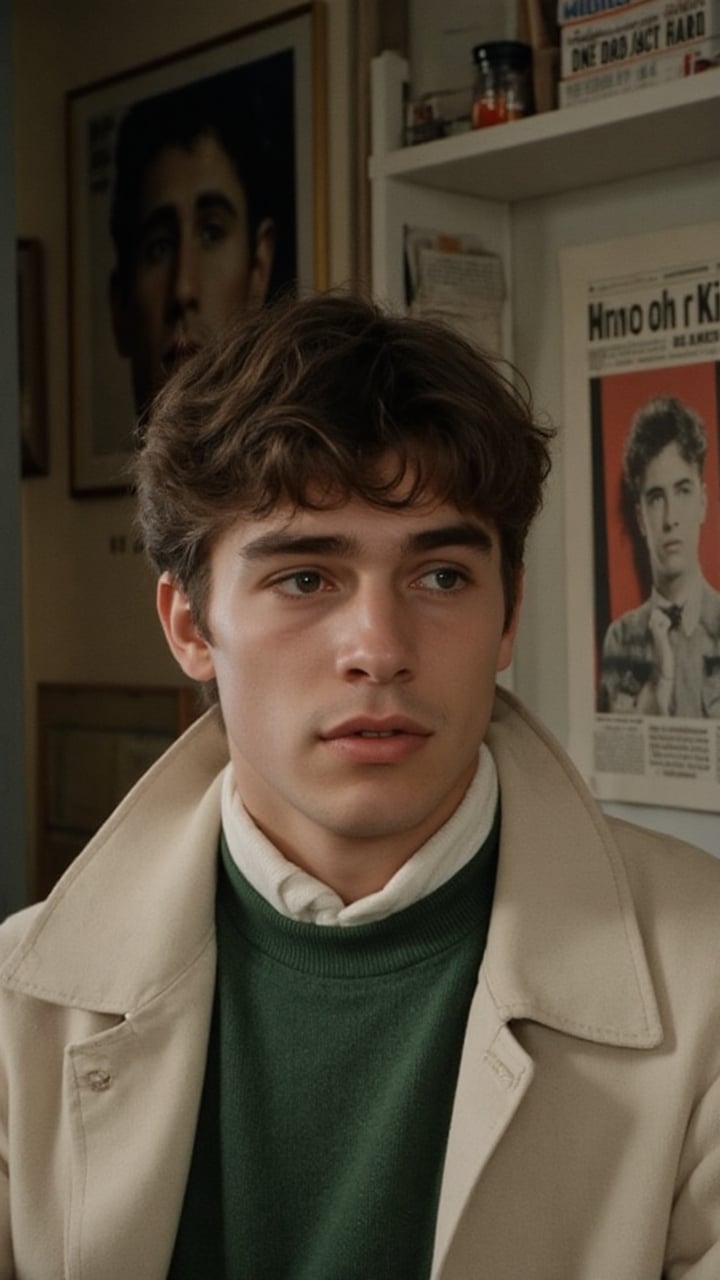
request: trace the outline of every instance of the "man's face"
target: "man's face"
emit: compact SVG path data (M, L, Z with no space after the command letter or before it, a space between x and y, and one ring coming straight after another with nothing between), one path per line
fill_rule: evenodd
M325 849L354 851L380 841L389 864L398 866L453 814L471 780L490 717L496 673L510 663L515 625L505 630L498 536L493 526L448 504L415 506L404 511L382 511L354 499L338 510L279 510L267 519L242 521L220 538L211 557L212 579L205 641L194 629L183 593L166 580L160 584L159 608L168 639L185 672L197 679L217 678L238 791L255 822L293 862Z
M706 488L697 465L684 459L677 445L673 443L668 445L650 461L646 469L637 510L638 524L647 544L653 581L660 590L679 578L689 577L697 573L700 530L706 515Z
M138 214L138 237L130 277L126 282L114 275L110 291L118 352L131 360L134 395L138 412L148 404L178 362L223 326L235 311L264 302L273 260L273 227L267 220L258 227L255 245L250 249L246 195L232 161L213 135L201 135L189 149L174 145L159 152L147 171Z

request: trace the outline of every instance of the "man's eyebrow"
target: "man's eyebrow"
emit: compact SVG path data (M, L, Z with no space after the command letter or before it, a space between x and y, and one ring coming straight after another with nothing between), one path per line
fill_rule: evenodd
M357 553L359 546L357 540L348 536L332 535L291 534L280 532L271 532L259 536L240 547L240 558L251 561L287 555L322 555L347 556Z
M358 539L348 535L329 535L295 534L279 531L262 534L240 548L240 557L248 561L256 561L284 555L324 555L346 557L358 554L361 548ZM469 521L456 524L418 531L408 536L401 546L401 554L406 555L456 546L474 548L490 554L493 544L490 531Z
M493 540L489 530L484 527L471 522L462 522L457 524L419 531L409 537L404 545L404 552L427 551L457 546L478 549L488 554L492 551Z
M202 192L195 199L195 209L200 212L204 212L221 209L235 219L239 216L237 207L227 194L221 191L210 190Z

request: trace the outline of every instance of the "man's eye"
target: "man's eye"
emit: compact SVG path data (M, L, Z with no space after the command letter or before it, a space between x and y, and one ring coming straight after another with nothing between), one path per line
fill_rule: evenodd
M324 585L324 579L319 572L302 570L278 581L273 585L285 595L294 596L311 595L321 591Z
M442 567L425 573L418 581L424 588L432 591L447 592L455 591L466 584L468 577L459 570L448 567Z
M227 239L227 231L224 225L218 221L211 221L203 224L200 232L202 244L210 246Z
M154 265L166 259L175 252L175 240L169 233L158 233L158 234L147 237L140 243L139 255L140 261L145 265Z

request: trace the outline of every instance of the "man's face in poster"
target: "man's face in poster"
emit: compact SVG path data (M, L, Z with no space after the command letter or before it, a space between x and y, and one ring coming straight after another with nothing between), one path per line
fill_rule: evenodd
M647 464L637 508L638 525L647 546L654 585L663 593L671 581L695 575L698 568L700 531L706 517L707 505L706 487L697 464L686 460L675 443L670 443Z
M218 332L236 310L263 304L267 293L274 257L274 226L269 218L250 231L246 193L234 162L212 132L204 132L187 146L174 144L160 149L148 166L141 189L131 258L124 279L115 271L111 285L111 303L115 338L119 353L130 360L136 409L141 413L179 362L198 348L206 338Z

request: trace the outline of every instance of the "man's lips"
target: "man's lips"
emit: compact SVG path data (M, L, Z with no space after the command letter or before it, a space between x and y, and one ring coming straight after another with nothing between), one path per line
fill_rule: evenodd
M410 718L393 716L384 718L366 717L355 717L343 722L320 735L321 741L335 755L350 763L357 765L389 765L398 764L421 750L432 736L432 731Z
M323 740L330 741L354 736L385 737L397 735L410 735L424 738L429 737L432 732L416 721L405 717L392 716L380 718L372 717L356 717L343 722L320 735Z

